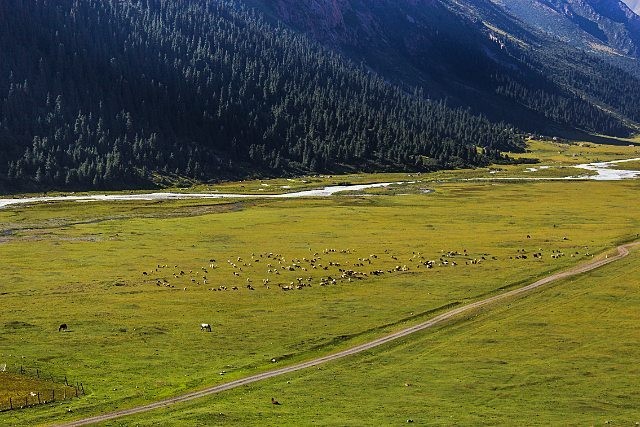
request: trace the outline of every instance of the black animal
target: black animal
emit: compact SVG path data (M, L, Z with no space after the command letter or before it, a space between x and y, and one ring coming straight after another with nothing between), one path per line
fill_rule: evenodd
M59 326L59 332L62 331L67 331L68 327L69 326L65 323L64 323Z

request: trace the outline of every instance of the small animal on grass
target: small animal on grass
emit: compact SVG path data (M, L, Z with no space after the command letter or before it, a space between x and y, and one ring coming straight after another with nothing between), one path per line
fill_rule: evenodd
M212 331L211 325L207 323L202 323L201 326L201 331L205 331L210 332Z
M60 324L59 328L59 332L62 331L67 331L68 329L68 325L65 323L61 324Z
M281 405L276 399L272 397L271 399L271 403L274 405Z

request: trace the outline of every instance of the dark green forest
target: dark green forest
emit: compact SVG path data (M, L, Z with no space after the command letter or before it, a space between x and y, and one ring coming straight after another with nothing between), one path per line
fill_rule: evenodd
M508 125L492 123L465 110L448 108L444 102L428 102L419 92L393 86L358 64L354 64L295 33L264 21L260 16L231 1L185 0L104 1L92 0L2 0L0 6L0 186L3 190L148 187L156 176L192 178L202 180L349 170L429 170L486 164L500 158L499 150L521 150L521 138Z

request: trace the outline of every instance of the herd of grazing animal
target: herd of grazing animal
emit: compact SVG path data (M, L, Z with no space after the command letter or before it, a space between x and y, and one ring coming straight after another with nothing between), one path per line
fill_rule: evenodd
M314 252L310 248L300 256L288 256L274 252L252 253L248 256L233 256L219 262L214 258L210 258L198 266L183 267L176 264L158 263L152 268L142 272L144 282L154 284L158 287L187 291L192 290L203 290L215 292L234 292L264 290L298 291L316 286L322 287L363 281L381 276L408 273L441 268L464 268L497 261L498 257L485 252L471 252L466 249L456 250L442 250L434 256L427 256L419 251L401 254L388 249L375 253L358 254L357 250L329 248ZM566 254L562 249L527 249L521 248L512 255L501 255L502 260L526 260L539 262L549 258L558 259ZM522 243L533 241L531 234L523 238ZM570 256L578 256L580 252L576 252Z
M182 268L177 265L157 264L151 269L141 272L146 282L154 283L157 287L186 290L193 289L201 289L218 292L237 291L244 288L250 291L257 290L253 283L261 283L263 289L279 289L283 291L300 290L316 285L323 286L335 285L341 282L351 282L389 273L410 271L409 262L424 263L433 266L437 262L407 257L407 263L396 265L400 256L392 255L380 256L373 254L351 260L352 249L325 249L321 252L310 253L306 256L288 258L281 254L271 252L251 255L247 257L236 256L228 258L225 263L219 263L212 257L207 265L193 268ZM393 265L383 268L390 261ZM422 267L417 263L416 268Z
M264 289L276 288L285 291L300 290L317 285L322 287L363 280L388 274L411 272L422 269L449 268L461 265L472 266L498 260L497 256L492 256L488 253L472 254L466 250L443 250L435 257L425 257L420 251L413 251L411 255L400 255L391 253L388 249L379 255L371 254L355 258L356 251L349 249L326 249L301 257L292 257L288 259L281 254L271 253L252 254L245 258L238 256L227 260L225 265L221 265L212 257L206 266L182 269L175 263L172 269L168 264L157 264L154 268L141 272L145 282L154 284L159 287L188 290L193 287L218 292L232 291L236 292L243 288L253 292L257 289L251 283L262 283ZM516 249L516 253L508 257L509 261L522 260L534 260L540 262L549 254L549 258L556 259L564 257L566 252L571 252L570 257L581 256L592 257L588 247L584 247L584 252L564 249L542 249L528 250L524 248ZM206 332L213 332L210 323L201 323L200 330ZM58 329L59 333L68 331L68 324L62 322ZM210 282L219 284L213 287L208 286ZM526 235L527 240L532 239L531 235ZM246 286L240 285L241 279ZM569 240L563 236L562 241Z

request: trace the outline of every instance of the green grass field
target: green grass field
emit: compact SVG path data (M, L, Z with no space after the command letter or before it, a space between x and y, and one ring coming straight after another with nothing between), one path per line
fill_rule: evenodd
M0 414L0 424L17 425L48 424L149 402L349 347L431 317L448 305L475 300L579 263L619 243L637 238L640 228L640 207L631 200L640 185L637 181L604 183L596 182L438 182L439 178L423 176L420 182L327 199L183 201L159 202L67 203L14 207L0 210L0 304L0 364L34 367L84 383L87 396L66 403ZM322 408L302 412L282 404L284 425L314 418L320 424L340 424L340 413L368 411L380 404L375 398L360 403L356 398L379 393L380 383L362 387L360 396L344 385L374 379L338 362L334 365L346 380L332 383L326 398L353 394L353 399L335 403L340 409L330 418ZM246 411L229 418L216 418L245 393L241 389L210 400L223 402L221 411L187 409L157 415L166 424L172 417L187 417L192 424L256 424L262 398L247 397ZM404 408L446 392L451 372L474 379L465 364L444 368L436 384L407 380L424 388L405 387L399 393L416 392ZM414 181L416 176L358 176L359 181ZM465 332L457 326L420 337L427 340ZM476 415L459 422L474 423L495 413L479 407ZM315 385L313 390L299 390L295 395L319 396L326 386ZM276 380L265 388L258 384L251 388L259 396L271 394ZM391 388L380 395L393 402L403 396ZM479 350L462 346L470 365ZM424 369L412 358L399 364L409 369ZM400 360L402 346L394 346L388 356ZM459 408L470 408L477 401L463 397ZM213 333L200 332L202 322L212 324ZM390 415L380 410L379 423L388 423ZM287 380L304 385L305 374ZM493 375L491 364L482 364L485 375ZM57 332L60 322L69 324L68 332ZM379 364L373 359L363 364L377 370ZM383 377L394 370L383 363ZM157 419L153 413L137 420ZM554 367L549 375L562 374ZM233 183L225 191L237 191ZM269 403L263 411L275 410ZM511 351L527 354L518 347Z
M187 425L349 425L358 426L401 425L412 419L415 425L636 425L640 420L640 392L636 386L640 370L636 361L636 350L640 344L638 325L640 254L637 250L630 258L583 277L563 281L505 305L494 306L451 324L351 358L295 374L288 375L168 409L103 424L116 426ZM275 397L282 405L271 405L270 398Z
M625 162L616 164L613 166L615 169L632 170L640 170L640 161L632 161L628 162Z
M61 401L76 397L76 389L65 384L63 379L57 378L46 378L43 372L41 378L38 371L20 373L19 369L16 373L0 372L0 411L43 404L54 401ZM79 387L78 395L82 395Z

